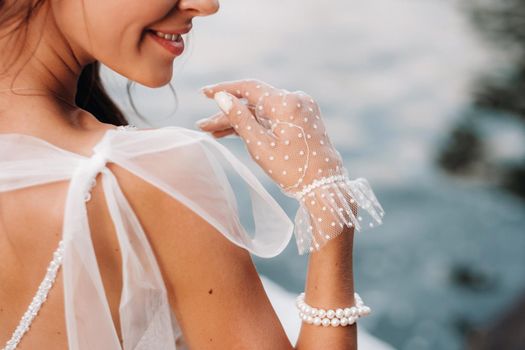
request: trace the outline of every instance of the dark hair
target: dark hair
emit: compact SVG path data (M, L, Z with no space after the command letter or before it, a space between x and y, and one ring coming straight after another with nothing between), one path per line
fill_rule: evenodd
M77 94L75 98L76 105L92 114L101 122L116 125L127 125L128 123L123 113L110 97L103 86L100 74L100 63L96 61L85 66L81 73L77 83ZM16 37L17 42L25 42L28 29L28 25L32 17L40 8L46 0L14 0L10 1L4 0L0 0L0 29L10 24L17 24L14 28L4 35L5 36L14 33L12 37ZM23 41L18 40L23 32Z

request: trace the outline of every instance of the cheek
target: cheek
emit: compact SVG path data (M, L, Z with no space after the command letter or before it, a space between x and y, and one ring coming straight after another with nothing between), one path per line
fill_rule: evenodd
M116 72L125 77L147 86L156 87L167 84L171 78L173 66L173 58L166 54L163 49L146 34L146 28L153 26L166 16L173 9L174 3L158 0L141 1L135 0L119 0L105 1L99 0L83 1L85 5L82 10L82 1L75 0L68 3L76 3L80 10L86 12L85 20L81 18L70 18L70 26L73 26L78 41L92 57ZM68 9L68 13L78 13L78 9ZM83 23L87 23L87 31Z
M127 78L149 87L157 87L165 85L171 80L173 68L173 62L174 58L145 32L143 27L135 28L129 27L119 33L112 31L106 32L104 31L97 33L96 59L112 70Z

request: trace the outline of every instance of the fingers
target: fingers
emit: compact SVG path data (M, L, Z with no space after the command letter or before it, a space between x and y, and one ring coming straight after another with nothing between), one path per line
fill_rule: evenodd
M216 131L212 131L212 136L216 138L226 137L227 136L231 135L238 136L238 135L233 128L230 128L228 129Z
M232 127L228 118L222 111L210 117L203 119L197 122L195 125L204 131L210 132L223 130L228 129Z
M250 139L255 140L262 140L269 136L268 130L258 123L254 116L251 112L249 108L245 105L235 96L226 92L219 92L215 94L215 99L229 120L230 124L232 125L239 136L246 140Z
M204 118L196 123L196 126L202 130L211 133L213 137L218 138L224 137L230 135L239 136L231 125L227 116L224 113L220 112L209 118Z
M251 106L255 106L265 94L269 94L277 90L276 88L264 82L254 79L246 79L242 80L231 81L205 86L201 90L206 97L213 98L215 93L221 91L225 91L233 95L238 98L245 98Z

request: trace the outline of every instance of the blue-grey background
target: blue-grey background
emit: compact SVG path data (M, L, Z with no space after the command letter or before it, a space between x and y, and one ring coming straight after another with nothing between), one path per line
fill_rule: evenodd
M176 113L166 120L176 105L168 88L152 89L141 87L134 92L137 108L155 125L177 125L194 129L194 122L218 111L214 102L203 97L198 90L201 86L226 80L257 78L289 90L302 90L313 96L320 105L329 135L344 158L345 165L353 177L367 177L386 213L383 226L356 235L355 258L356 289L373 309L373 314L360 323L372 334L402 350L506 349L525 348L525 344L497 332L499 323L518 322L516 330L525 330L524 322L501 318L518 308L525 293L525 207L524 203L525 107L516 91L523 87L522 54L525 29L518 16L525 13L519 0L469 1L437 0L265 0L223 0L218 14L196 19L187 52L176 60L173 81L179 98ZM258 270L294 293L304 289L307 256L298 256L294 237L286 250L274 259L255 258ZM220 139L251 168L292 219L297 208L295 201L282 195L276 186L256 167L239 139ZM112 94L136 124L142 124L133 115L126 98L123 78L107 70L105 80ZM505 345L490 345L483 334L509 340ZM512 37L502 23L515 24L516 36Z

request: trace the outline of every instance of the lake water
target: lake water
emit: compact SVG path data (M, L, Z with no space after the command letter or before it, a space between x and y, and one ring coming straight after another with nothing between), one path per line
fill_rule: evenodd
M356 289L373 309L373 315L360 323L370 332L401 350L451 350L464 348L463 329L470 325L484 325L506 308L525 290L525 234L525 204L498 189L478 182L450 178L435 165L435 158L451 127L470 106L470 89L476 76L489 68L493 53L484 46L456 1L432 0L305 1L301 0L230 0L221 2L220 13L208 18L196 18L188 52L176 62L173 82L179 97L178 110L172 120L161 120L174 106L168 89L137 91L140 111L157 125L175 124L193 129L195 121L218 111L214 102L203 97L198 90L201 86L226 80L257 78L289 90L302 90L313 96L320 105L329 135L342 155L351 177L367 177L386 212L383 226L356 235L355 266ZM303 291L307 259L298 256L294 237L286 250L274 259L255 259L259 271L295 293ZM263 184L293 219L297 205L295 201L282 195L275 185L257 168L238 139L222 139L224 143L255 172ZM111 75L106 80L116 98L127 109L121 76ZM502 149L516 149L503 138L498 144ZM473 284L464 283L470 276L477 276Z

